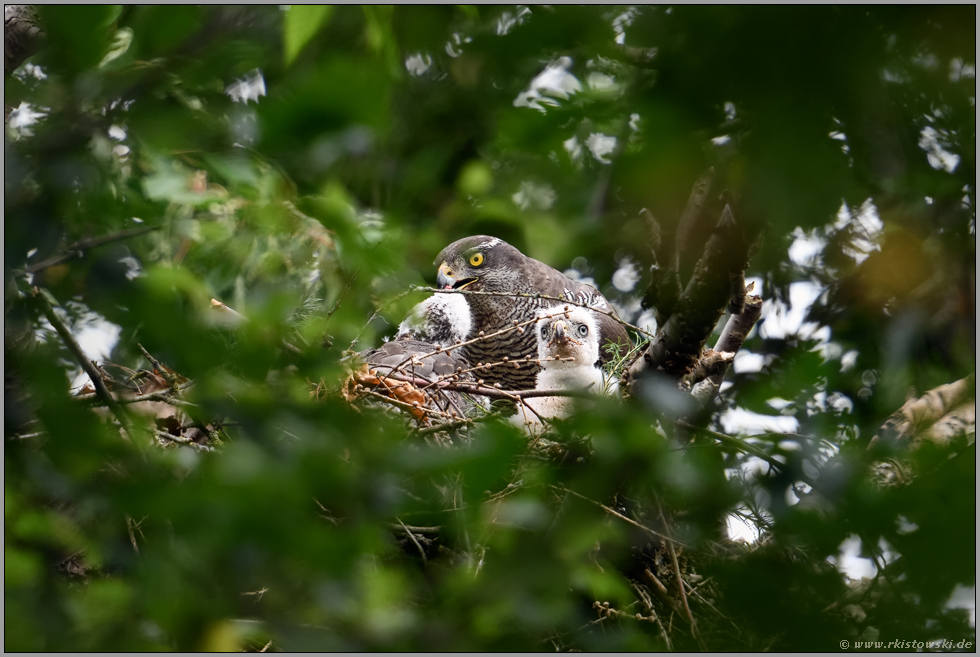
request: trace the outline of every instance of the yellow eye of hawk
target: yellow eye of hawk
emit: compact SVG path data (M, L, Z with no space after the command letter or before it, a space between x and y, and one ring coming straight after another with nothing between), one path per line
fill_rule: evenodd
M469 259L470 266L478 267L483 264L484 260L483 254L478 252L471 255Z

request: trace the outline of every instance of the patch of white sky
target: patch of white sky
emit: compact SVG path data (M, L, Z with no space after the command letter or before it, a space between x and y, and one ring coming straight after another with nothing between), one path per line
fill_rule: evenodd
M98 363L105 363L118 341L121 333L121 328L80 303L72 301L67 304L75 317L73 321L63 308L53 308L56 315L67 327L87 358ZM68 373L70 389L75 390L89 382L90 378L74 363ZM35 335L38 341L61 340L53 327L46 319L42 319L40 326Z
M531 9L523 5L516 5L513 13L509 11L504 11L498 19L496 27L496 34L500 36L508 34L513 27L523 24L527 16L532 13Z
M930 125L921 129L918 146L925 151L928 163L933 169L946 171L948 173L954 172L960 161L960 156L950 150L949 135L945 130L938 129Z
M257 103L259 98L266 95L266 86L263 74L261 70L257 68L246 74L243 78L236 80L225 89L225 93L235 102L240 102L247 105L250 100Z
M800 339L817 341L814 349L826 360L840 359L842 372L855 365L858 354L852 350L845 353L841 346L833 342L830 328L806 319L811 309L826 291L826 287L813 280L802 280L790 284L788 299L765 299L761 316L750 337L756 333L764 339ZM803 270L823 267L823 253L830 236L848 227L853 235L845 252L859 264L877 247L877 240L884 227L872 200L868 198L855 213L843 202L834 223L808 232L798 228L792 234L794 238L788 249L788 259ZM799 422L794 416L798 410L792 402L776 397L767 402L778 414L768 415L733 406L718 418L725 432L745 435L768 433L792 433L799 430ZM838 413L849 413L853 408L853 402L841 393L818 390L807 404L806 411L809 415L830 409ZM732 368L736 374L759 372L773 363L775 357L743 349L736 353ZM749 277L747 283L761 289L762 279Z
M407 58L405 62L405 67L410 74L417 77L422 75L428 71L432 65L432 58L426 53L415 53Z
M636 14L636 8L630 5L626 10L614 17L612 23L613 30L615 35L614 40L617 45L625 45L626 33L626 28L631 25Z
M520 183L518 191L511 196L512 200L521 211L536 210L547 211L552 207L557 199L557 194L551 186L547 184L539 184L529 181L524 181Z
M446 43L445 48L447 54L451 57L456 58L460 56L463 52L462 47L464 44L472 42L472 38L456 31L452 36L451 40Z
M572 57L562 56L547 65L531 82L527 90L521 92L513 102L514 107L528 107L546 113L548 107L559 107L559 99L567 99L572 95L582 90L581 82L569 71L573 63Z
M878 565L887 566L902 556L883 537L879 537L876 545L869 551L859 536L851 533L839 546L837 555L828 556L826 560L844 574L847 579L853 582L874 578L878 573ZM976 628L976 585L956 584L944 606L945 610L962 609L968 612L969 627ZM900 515L897 521L901 525L902 521L908 522ZM869 557L873 553L877 559ZM911 531L917 531L915 526Z

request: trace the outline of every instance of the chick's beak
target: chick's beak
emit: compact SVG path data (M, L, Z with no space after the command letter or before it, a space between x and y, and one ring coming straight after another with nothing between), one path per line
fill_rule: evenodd
M566 327L564 321L557 321L554 328L555 332L555 340L562 342L565 340Z

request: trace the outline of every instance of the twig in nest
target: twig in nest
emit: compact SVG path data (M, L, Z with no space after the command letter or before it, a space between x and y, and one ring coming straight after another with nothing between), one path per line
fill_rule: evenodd
M676 582L680 595L684 610L690 623L692 634L698 643L702 651L707 651L707 647L701 637L697 627L696 621L690 609L683 583L676 551L672 541L667 541L667 547L670 553ZM667 523L663 511L658 502L658 508L660 517L666 529Z
M191 447L200 451L209 452L213 452L215 448L195 442L182 436L177 436L161 430L158 430L154 432L158 440L162 443L172 443Z
M416 430L414 434L415 436L419 437L443 431L448 431L475 423L475 419L464 419L451 422L433 425L433 426Z
M559 486L552 485L553 489L566 493L571 494L602 508L606 512L648 533L653 536L663 539L669 543L675 543L683 548L687 546L671 537L657 532L621 514L609 507L569 489Z
M175 382L173 379L173 372L166 368L139 343L137 345L143 354L149 361L155 369L158 374L171 386L174 386Z
M668 651L672 651L671 644L667 632L653 606L652 601L646 593L643 588L635 583L631 582L631 584L657 624ZM658 584L659 582L648 569L644 571L653 578Z
M427 566L427 558L424 550L412 532L400 519L396 517L396 520L404 530L413 544L415 545L419 552L422 558L423 564Z
M248 592L242 592L241 595L246 596L255 596L254 602L259 602L262 598L267 591L268 593L268 587L264 587L261 589L256 591Z
M134 522L131 516L126 516L127 528L129 537L135 552L139 555L139 550L135 536L135 531L140 531L141 536L145 539L145 537L139 527L146 518L146 516L138 522Z

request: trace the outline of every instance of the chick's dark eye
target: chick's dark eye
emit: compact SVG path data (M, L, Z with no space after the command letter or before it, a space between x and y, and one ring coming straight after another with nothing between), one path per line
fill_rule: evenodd
M541 333L542 337L547 337L551 329L547 326L542 326L541 329Z
M587 336L589 332L589 328L586 325L582 324L584 325L579 325L578 330L579 335L583 337Z

